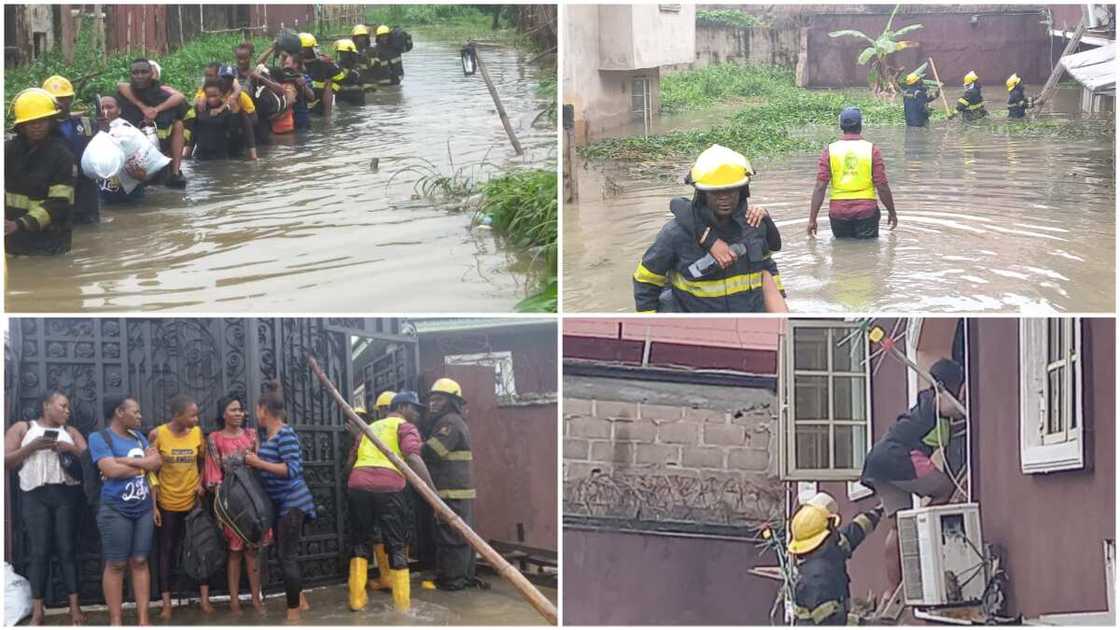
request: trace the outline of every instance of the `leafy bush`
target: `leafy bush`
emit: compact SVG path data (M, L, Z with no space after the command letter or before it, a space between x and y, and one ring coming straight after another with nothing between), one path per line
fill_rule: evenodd
M492 228L515 246L529 250L535 257L545 259L548 274L540 281L538 292L518 305L518 310L555 312L556 308L557 286L557 245L558 223L557 178L554 170L535 169L511 172L488 181L483 187L484 199L479 213L490 215Z
M698 10L696 13L696 22L698 25L715 26L727 26L743 28L748 28L758 26L765 26L765 24L755 16L736 10L722 10Z

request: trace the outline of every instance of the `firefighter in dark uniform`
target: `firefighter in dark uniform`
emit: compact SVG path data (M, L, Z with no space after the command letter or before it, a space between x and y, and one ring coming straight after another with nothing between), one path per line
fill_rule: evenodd
M363 89L368 93L376 91L377 87L374 75L374 67L375 49L372 45L371 38L371 32L368 26L359 24L352 29L351 39L355 44L358 55L357 68L360 75Z
M470 432L463 415L465 403L459 384L450 378L439 378L431 387L429 398L430 429L422 450L422 456L431 473L437 493L453 511L469 525L473 527L473 505L476 494L472 479L472 457ZM434 585L429 582L422 583L423 588L438 588L442 590L459 590L475 584L475 552L459 533L437 517L434 526L434 538L436 550L436 579Z
M794 557L798 576L793 591L793 611L796 625L847 625L850 595L849 579L846 564L856 549L876 527L882 515L882 506L858 515L847 525L840 527L840 516L835 513L835 500L826 493L820 493L798 509L791 522L788 551Z
M904 111L907 126L914 127L926 127L930 117L929 103L934 101L938 96L939 92L929 96L925 85L921 78L915 73L910 73L905 80L905 86L902 91L904 100Z
M132 62L127 91L118 90L117 100L121 109L120 117L139 128L145 121L155 124L160 143L160 150L172 160L165 171L164 184L174 188L185 188L186 182L180 170L183 148L186 142L185 128L183 122L189 108L182 94L161 84L155 74L152 62L146 59L137 59Z
M374 49L374 57L373 61L374 73L379 83L385 85L399 85L404 74L402 58L402 54L406 51L401 48L399 42L394 41L392 30L388 25L380 25L376 31L376 45Z
M317 41L313 34L305 33L299 33L301 48L301 59L304 71L310 78L315 99L307 103L311 112L328 117L332 111L334 98L332 78L338 74L340 69L329 57L316 53Z
M1034 99L1026 96L1022 84L1021 78L1014 72L1006 81L1006 86L1009 92L1008 101L1008 118L1021 119L1025 117L1026 110L1034 105Z
M359 68L359 55L355 43L350 39L340 39L335 42L335 50L338 60L339 72L332 77L332 89L339 101L352 105L365 105L365 93Z
M75 180L75 193L73 222L83 224L98 223L100 219L100 201L98 185L95 181L85 176L80 167L81 159L86 147L96 132L95 126L88 116L70 112L75 93L69 80L59 75L55 75L47 78L42 87L54 96L61 111L57 127L57 131L69 148L73 157L77 172Z
M764 209L748 206L750 177L754 173L744 155L714 144L700 155L685 181L696 188L695 197L673 199L669 206L674 218L665 225L645 253L632 277L636 311L641 312L758 312L786 310L780 275L770 253L781 249L781 238L777 227ZM701 269L703 259L712 262Z
M965 91L959 99L956 106L956 110L961 114L963 120L967 122L978 120L989 115L984 107L980 84L977 75L974 71L970 71L963 79Z
M65 142L55 131L61 111L54 97L42 88L29 88L16 95L12 107L16 136L5 143L5 250L9 255L55 255L69 252L71 248L71 219L74 201L75 161Z

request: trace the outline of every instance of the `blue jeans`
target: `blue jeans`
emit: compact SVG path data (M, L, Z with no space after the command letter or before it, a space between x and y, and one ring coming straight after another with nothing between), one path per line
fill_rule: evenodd
M154 531L154 523L152 511L150 510L134 518L127 517L107 505L101 505L96 517L96 521L100 534L102 550L102 557L105 561L116 562L126 561L131 558L146 559L151 550Z

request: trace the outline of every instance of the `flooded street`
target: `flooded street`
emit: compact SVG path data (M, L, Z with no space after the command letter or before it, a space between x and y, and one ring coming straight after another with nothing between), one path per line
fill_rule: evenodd
M311 132L262 148L260 161L185 162L186 192L151 185L140 206L102 208L102 224L76 227L69 256L7 259L7 310L17 312L154 310L320 312L419 311L508 311L531 290L535 270L525 258L505 249L488 230L470 228L471 214L448 210L416 195L424 178L453 176L481 180L512 166L545 167L556 162L556 128L548 123L530 125L546 104L535 92L540 69L526 64L533 54L510 48L479 48L526 154L515 157L481 75L463 77L458 44L415 38L415 49L404 55L405 77L400 87L383 87L360 108L337 103L330 125L314 115Z
M936 123L932 129L869 128L863 136L881 148L900 221L896 232L887 230L885 213L879 241L836 241L831 236L824 202L816 240L805 234L820 150L777 160L750 159L758 175L751 181L752 203L768 209L782 231L783 249L775 255L792 310L802 312L934 311L939 312L1009 311L1039 313L1058 311L1101 312L1114 310L1115 211L1114 138L1104 135L1091 139L1017 137L953 121ZM564 272L565 308L571 311L633 311L631 277L641 257L669 216L668 205L672 197L692 194L690 186L653 181L620 164L600 163L579 171L580 202L564 206ZM682 162L675 170L678 183L690 165ZM821 148L835 133L822 129ZM1002 104L995 104L995 120L1004 117Z

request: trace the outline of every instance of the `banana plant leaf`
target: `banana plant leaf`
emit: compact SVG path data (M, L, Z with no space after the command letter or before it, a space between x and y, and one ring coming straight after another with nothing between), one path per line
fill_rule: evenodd
M911 72L923 78L928 65L928 61L920 66Z
M868 63L878 52L876 47L872 46L867 48L862 51L857 60L857 63L861 65Z
M838 31L829 32L829 37L834 38L846 36L856 37L864 39L873 44L875 40L863 33L857 30L840 30Z
M909 25L898 30L893 33L894 37L896 37L924 28L923 24L912 24L914 25Z

